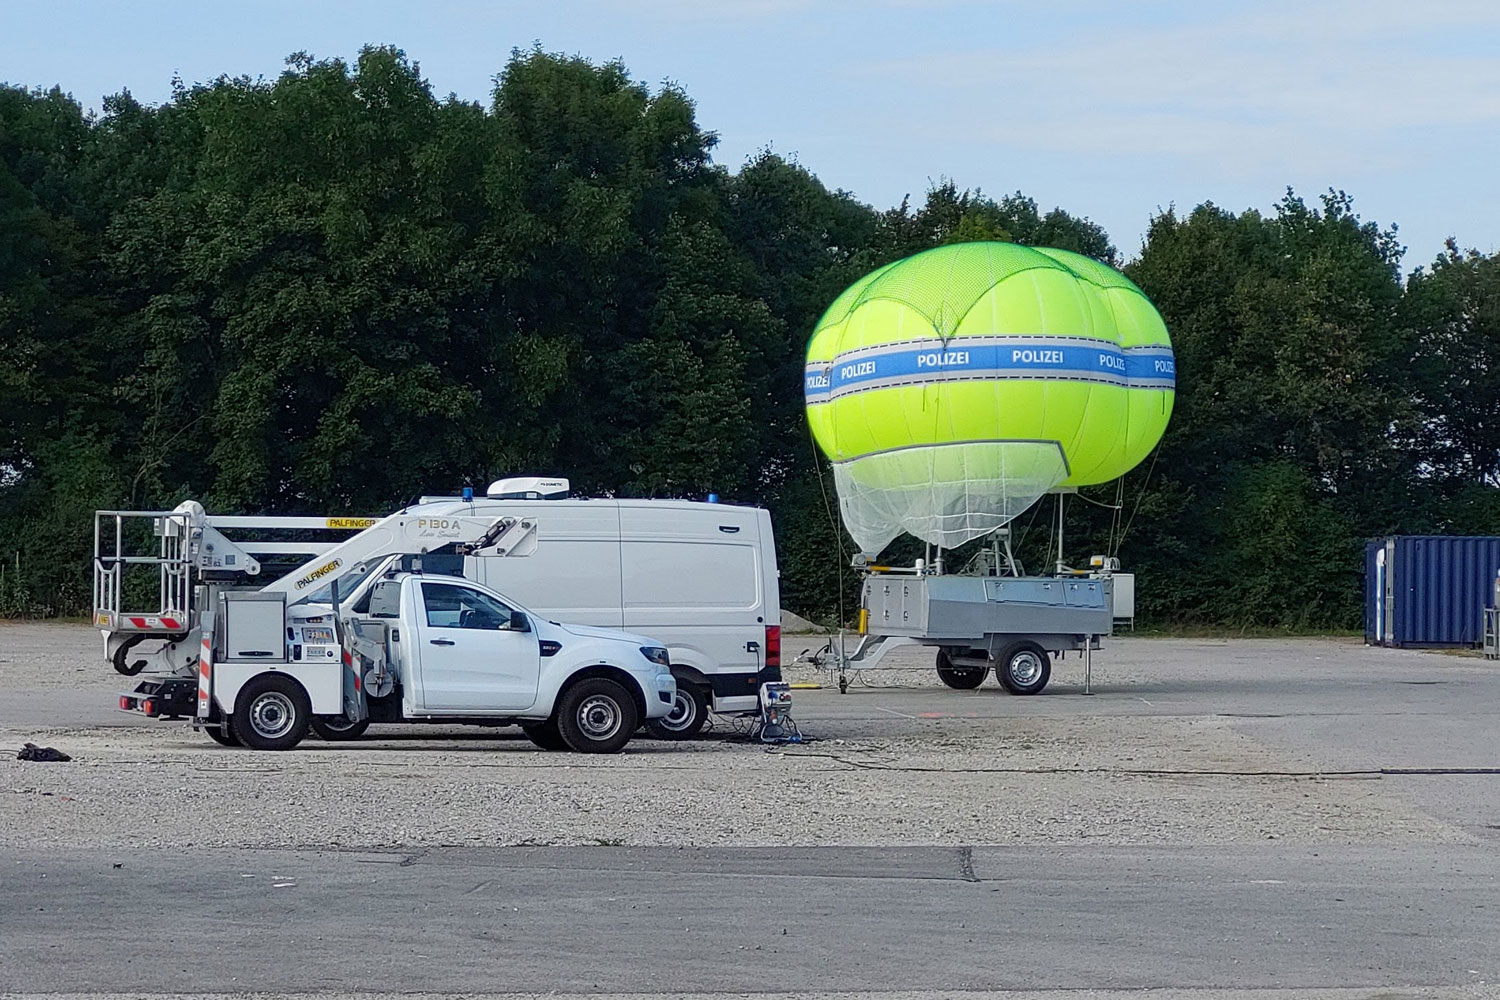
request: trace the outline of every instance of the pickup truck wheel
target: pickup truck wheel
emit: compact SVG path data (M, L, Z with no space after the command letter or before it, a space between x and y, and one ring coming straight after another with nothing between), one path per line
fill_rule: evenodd
M936 655L936 667L939 678L948 687L960 690L970 690L978 688L983 682L988 672L988 667L979 667L957 666L952 663L950 650L945 647L940 647Z
M203 727L203 731L216 743L226 748L242 748L243 744L233 730L232 718L225 717L220 720L220 725L209 724Z
M639 722L637 707L629 692L617 682L601 677L591 677L578 682L567 689L560 699L556 715L558 728L564 741L572 750L582 753L617 753L628 743Z
M331 742L356 740L363 736L370 724L368 719L355 722L351 721L345 716L311 716L310 721L310 728L321 739Z
M240 693L232 722L234 732L245 745L255 750L287 750L297 745L307 733L311 717L307 696L299 684L289 678L273 675L263 675L248 682Z
M1030 641L1020 641L1003 650L996 658L995 668L998 679L1009 693L1019 695L1033 695L1041 692L1046 686L1050 678L1050 659L1046 651L1037 643Z
M651 734L659 739L674 740L690 739L700 733L706 723L709 709L707 695L703 689L695 685L679 682L671 710L666 717L649 720L646 727Z
M550 751L564 751L569 749L568 745L564 740L555 721L550 720L546 722L534 723L522 723L522 729L534 745L543 750Z

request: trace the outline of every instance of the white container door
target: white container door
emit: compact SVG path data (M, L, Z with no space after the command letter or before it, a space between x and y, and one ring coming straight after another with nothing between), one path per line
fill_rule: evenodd
M1386 645L1394 645L1394 588L1393 584L1395 541L1390 539L1382 551L1378 553L1378 566L1383 576L1383 581L1380 589L1383 618L1380 634Z

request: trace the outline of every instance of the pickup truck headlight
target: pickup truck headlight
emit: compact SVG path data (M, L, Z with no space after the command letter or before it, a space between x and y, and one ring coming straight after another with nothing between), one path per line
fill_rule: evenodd
M643 656L663 670L669 669L670 663L668 650L664 647L644 646L639 648Z

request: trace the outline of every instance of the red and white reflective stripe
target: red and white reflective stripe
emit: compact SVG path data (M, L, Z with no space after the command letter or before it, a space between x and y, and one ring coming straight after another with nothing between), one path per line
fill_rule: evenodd
M355 669L351 651L345 648L342 652L343 663L348 667L353 675L353 685L356 692L361 691L361 677L359 671Z
M166 629L176 631L182 628L181 620L166 616L129 616L125 619L134 627L138 629Z
M202 649L200 657L200 662L198 696L198 718L205 719L209 716L210 707L211 639L206 634L202 640Z

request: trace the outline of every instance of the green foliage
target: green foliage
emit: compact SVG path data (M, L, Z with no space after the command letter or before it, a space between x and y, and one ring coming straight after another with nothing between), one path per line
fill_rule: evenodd
M129 489L125 474L108 444L95 436L68 431L61 436L37 445L32 471L0 489L0 556L6 571L0 579L0 616L68 614L91 610L91 578L93 511L116 506Z
M960 190L952 180L944 180L929 190L923 207L913 213L908 201L880 216L880 232L876 241L886 261L897 259L936 245L981 240L999 240L1065 249L1088 255L1112 265L1117 264L1117 253L1102 228L1086 219L1078 219L1057 208L1042 216L1035 201L1018 192L997 202L976 190Z
M1173 338L1180 383L1176 407L1123 555L1151 584L1140 591L1146 613L1165 619L1305 627L1351 627L1358 621L1359 537L1418 527L1416 462L1394 431L1414 419L1407 369L1412 334L1399 317L1402 292L1395 235L1356 218L1347 195L1331 191L1315 209L1289 193L1270 218L1251 211L1236 215L1206 204L1182 219L1170 211L1154 219L1142 255L1126 269L1161 311Z
M0 615L86 612L91 511L167 507L191 496L222 512L381 512L416 496L522 472L567 474L586 492L653 496L701 496L768 505L777 528L785 606L825 620L852 615L856 585L828 474L808 439L800 390L805 341L820 312L852 281L881 264L942 243L994 239L1065 248L1118 264L1117 250L1097 224L1015 193L996 199L944 179L913 203L878 212L767 148L733 172L711 162L714 141L679 88L646 88L617 63L600 65L535 49L512 51L486 107L434 95L418 66L394 48L367 47L353 63L294 55L276 80L223 79L176 90L159 108L117 94L92 118L64 93L0 86ZM1500 258L1449 250L1402 285L1395 234L1358 219L1347 196L1332 191L1312 208L1289 193L1270 215L1204 206L1158 216L1130 273L1162 310L1178 350L1177 413L1153 461L1068 507L1066 558L1116 550L1141 577L1141 607L1159 622L1335 629L1356 622L1360 538L1398 531L1500 532ZM1030 570L1049 567L1057 540L1049 503L1017 522L1018 551ZM891 559L921 556L920 544L896 544Z
M1418 270L1409 280L1402 304L1406 325L1416 335L1411 358L1416 404L1422 416L1415 426L1415 443L1431 466L1432 475L1459 489L1500 485L1500 413L1495 405L1500 398L1500 256L1485 257L1473 250L1463 254L1451 240L1445 254L1437 258L1429 270Z
M1282 626L1300 630L1357 620L1359 608L1356 598L1362 570L1361 550L1350 524L1318 491L1306 471L1290 461L1280 460L1236 469L1230 476L1217 517L1212 519L1217 551L1227 571L1219 592L1205 596L1202 618L1239 626Z

